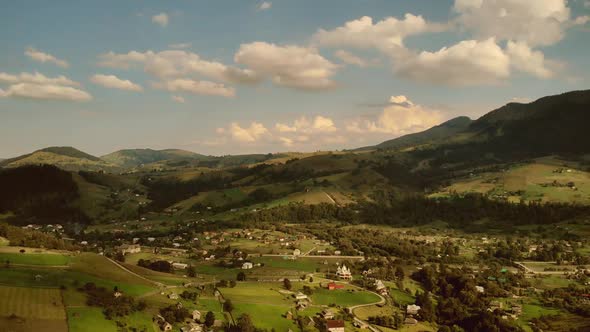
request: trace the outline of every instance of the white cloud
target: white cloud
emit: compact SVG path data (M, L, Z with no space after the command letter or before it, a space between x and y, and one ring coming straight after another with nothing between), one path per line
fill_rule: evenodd
M17 75L12 75L4 72L0 72L0 83L22 83L47 84L55 85L72 86L79 86L80 84L62 75L52 78L46 76L37 72L33 73L29 73L23 72Z
M142 64L146 72L160 79L203 76L224 82L235 83L255 83L260 80L253 71L236 68L227 66L219 62L204 60L198 54L181 50L167 50L159 52L148 51L144 52L132 51L125 54L118 54L111 52L99 55L99 65L112 68L127 69L137 64Z
M394 65L394 71L402 76L421 82L462 86L467 85L478 85L495 84L501 80L510 77L510 59L496 43L494 38L483 41L469 40L460 42L448 48L443 48L435 52L424 51L414 56L400 58Z
M228 97L235 97L235 89L225 86L224 84L207 81L201 81L189 79L184 79L172 79L160 82L155 82L151 85L156 89L160 89L172 92L187 92L193 94Z
M313 125L313 130L319 131L322 132L332 132L337 130L332 119L318 115L314 118Z
M335 58L336 57L346 64L355 65L359 67L366 67L370 64L367 61L351 53L344 50L337 50L334 54Z
M566 0L455 0L454 10L460 15L457 19L460 26L475 33L476 37L483 39L493 37L499 40L510 40L526 42L529 46L544 45L552 45L559 41L563 38L566 29L576 22L571 20L571 11ZM583 20L576 20L581 24Z
M290 126L286 124L280 123L276 123L275 126L275 130L277 130L279 132L296 132L297 130L298 129L294 126Z
M508 41L506 52L510 58L512 66L517 70L528 73L537 77L546 79L551 78L554 74L551 70L547 68L547 64L543 53L539 51L534 51L524 42L516 42Z
M259 11L263 11L271 9L272 6L272 2L268 1L264 1L260 3L257 8Z
M152 16L152 22L161 26L161 27L165 27L168 25L169 21L169 17L167 13L166 13L163 12L156 15Z
M25 55L36 61L43 63L49 62L54 64L60 67L66 68L70 67L67 61L58 58L50 54L42 52L31 47L25 50Z
M263 42L255 42L247 44L242 44L234 57L235 62L246 66L255 72L262 76L271 78L275 84L304 90L318 90L327 89L335 87L335 83L331 78L335 73L337 66L321 56L315 48L309 48L292 45L280 46L274 44Z
M51 78L37 72L33 74L29 73L22 73L15 75L0 72L0 84L9 84L8 88L0 90L0 97L8 97L32 99L49 100L87 101L93 99L90 94L78 88L80 84L64 76L60 76Z
M19 83L18 83L12 85L6 90L0 90L0 97L9 97L30 99L49 100L83 101L88 101L92 99L92 96L86 92L72 87L52 84Z
M128 80L121 79L114 75L110 75L96 74L91 77L90 81L96 84L100 85L104 87L123 90L134 91L139 92L143 90L141 86Z
M174 101L178 103L185 103L185 101L184 97L176 95L172 95L171 98Z
M344 26L338 27L332 30L318 30L313 37L313 40L320 45L325 46L338 47L373 48L388 52L394 49L403 48L405 38L412 35L416 35L430 31L438 31L443 29L442 25L427 23L422 16L417 16L407 13L402 20L394 17L389 17L373 24L373 18L368 16L364 16L356 20L346 22Z
M408 134L425 130L441 123L444 118L440 111L419 105L415 104L405 96L401 95L392 97L390 99L391 104L386 106L381 113L372 119L359 119L350 121L345 128L348 131L354 133L375 133L386 134L390 137Z
M293 139L286 137L278 137L279 141L285 146L288 147L292 147L294 145L295 141Z
M230 124L228 131L233 139L240 142L250 143L254 142L258 140L268 133L268 129L260 123L256 122L252 122L249 127L242 127L237 123L235 122Z

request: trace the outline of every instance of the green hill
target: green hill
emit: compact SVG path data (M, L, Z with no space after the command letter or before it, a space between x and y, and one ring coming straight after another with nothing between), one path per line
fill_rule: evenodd
M95 171L102 170L114 170L117 166L104 161L99 158L86 153L71 147L50 147L38 150L31 153L0 161L0 167L7 168L12 168L27 165L42 165L40 164L54 165L60 168L71 171L86 170L91 170Z
M176 149L155 150L149 149L126 149L114 152L101 157L101 159L105 161L121 167L128 168L137 167L142 165L165 161L198 160L208 158L205 156L188 151Z
M405 135L391 140L386 141L374 146L357 149L357 151L380 149L403 149L431 143L437 143L466 130L472 122L472 120L464 115L450 120L422 132Z

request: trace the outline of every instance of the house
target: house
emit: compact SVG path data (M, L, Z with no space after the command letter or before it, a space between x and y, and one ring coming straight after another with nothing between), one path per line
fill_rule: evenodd
M339 250L335 250L334 253L334 255L341 255L341 251Z
M413 305L408 305L406 309L406 313L409 315L417 315L421 308L420 306L412 304Z
M116 248L124 255L130 253L130 254L137 253L141 252L141 246L138 244L125 244L118 247Z
M189 323L189 324L181 328L181 332L202 332L203 330L203 329L202 325L197 324L193 323Z
M309 304L306 300L300 300L296 302L296 309L299 310L303 310L307 308Z
M253 267L253 263L249 262L244 262L242 265L242 269L252 269Z
M301 292L298 292L295 297L297 301L298 300L308 300L308 296L305 294Z
M187 269L188 265L189 264L183 263L174 262L173 264L172 262L172 266L175 270L176 269L180 270Z
M329 284L328 282L327 288L328 290L332 290L343 289L344 287L344 285L335 283L336 282L330 282Z
M324 309L320 314L323 319L330 320L334 318L334 313L329 309Z
M414 318L409 317L404 320L404 324L409 325L415 325L419 322Z
M168 298L174 300L175 300L179 298L178 294L174 293L172 293L168 295Z
M325 324L325 327L328 332L344 332L345 330L345 324L343 320L327 320Z
M484 293L485 290L484 287L480 286L475 286L476 291L479 293Z
M342 265L337 268L336 274L338 278L345 280L352 280L352 275L350 270L345 266L347 265Z
M289 320L293 320L293 316L294 317L292 312L290 311L289 311L285 314L285 318Z
M114 292L113 296L116 298L118 298L122 296L123 294L119 291L115 291L117 292Z
M381 280L376 280L375 283L375 287L377 292L382 295L387 295L388 293L387 287L384 284Z
M299 249L294 249L293 252L293 256L300 256L301 254L301 250Z
M201 312L198 310L193 310L192 313L192 319L196 321L199 321L201 318Z

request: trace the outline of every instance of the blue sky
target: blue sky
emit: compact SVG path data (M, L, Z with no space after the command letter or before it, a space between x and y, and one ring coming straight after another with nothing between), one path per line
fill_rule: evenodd
M527 102L546 95L588 88L590 49L590 0L415 0L279 0L261 1L239 0L181 0L25 1L0 2L0 157L9 157L47 146L69 145L99 156L122 148L180 148L213 155L242 153L339 149L363 146L424 129L459 115L475 117L511 101Z

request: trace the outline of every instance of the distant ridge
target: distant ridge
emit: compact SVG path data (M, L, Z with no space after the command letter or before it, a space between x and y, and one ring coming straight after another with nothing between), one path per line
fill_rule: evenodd
M17 167L26 165L45 164L54 165L64 169L73 171L84 170L97 170L112 169L115 167L97 157L84 152L72 147L49 147L43 149L37 150L31 153L0 161L0 167Z
M447 121L441 124L421 132L406 135L390 140L386 141L374 146L365 147L354 150L357 151L383 149L401 149L436 142L450 137L469 128L469 126L473 121L468 117L464 116L460 116Z
M100 159L118 166L128 168L168 160L172 161L185 160L199 160L208 159L207 156L184 150L176 149L155 150L147 148L145 149L127 149L121 150L102 156Z

